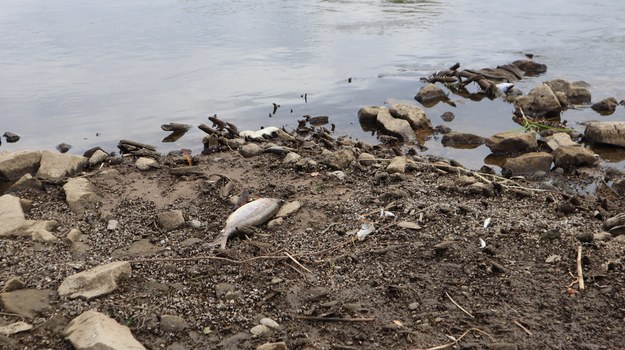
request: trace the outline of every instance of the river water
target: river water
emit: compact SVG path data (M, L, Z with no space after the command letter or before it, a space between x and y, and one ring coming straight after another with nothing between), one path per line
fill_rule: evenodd
M160 152L187 147L200 152L203 133L195 128L175 143L160 143L167 134L160 129L161 124L172 122L193 124L208 123L207 116L214 114L247 130L271 125L295 128L302 115L328 115L338 134L375 143L375 138L360 128L356 115L360 106L396 101L416 103L413 98L422 84L418 78L460 62L462 68L490 67L524 58L524 53L533 53L536 61L548 65L548 73L517 84L526 93L535 85L550 78L588 81L594 102L613 95L618 100L625 98L623 58L625 54L625 2L568 0L537 1L399 0L98 0L0 0L0 132L11 131L23 136L17 144L3 143L0 149L53 148L62 141L75 146L70 152L78 154L95 145L113 151L118 140L125 138L157 145ZM435 125L444 124L455 130L487 136L519 127L511 121L513 106L499 100L475 102L452 96L458 107L439 104L425 111ZM437 136L425 142L429 153L455 158L469 167L479 168L489 150L484 146L470 151L442 147ZM578 129L575 122L592 119L623 120L623 107L610 117L602 117L587 108L566 111L562 117ZM452 122L444 122L439 115L450 110L457 116ZM613 162L622 162L621 154L608 156ZM273 102L282 105L271 118Z

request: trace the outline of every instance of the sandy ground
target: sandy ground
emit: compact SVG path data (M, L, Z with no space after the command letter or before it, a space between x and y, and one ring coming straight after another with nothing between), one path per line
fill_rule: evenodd
M49 308L30 320L35 329L0 339L0 347L7 349L72 349L60 334L67 322L88 309L97 309L129 327L136 339L150 349L253 349L263 343L284 341L289 349L424 349L443 345L458 349L611 349L625 348L625 270L622 263L625 240L601 236L603 220L624 211L623 201L607 189L583 196L570 191L581 178L575 173L557 178L558 187L475 174L452 167L440 171L427 157L410 156L415 162L402 174L387 174L384 169L393 153L383 148L368 150L379 159L372 165L347 167L344 180L337 179L323 164L304 169L282 163L282 156L267 153L247 159L234 152L221 152L193 157L202 175L173 176L169 169L184 165L184 159L169 158L161 169L139 172L130 158L85 173L104 200L98 209L81 218L68 208L61 185L48 185L42 190L31 189L18 195L34 202L27 219L55 219L61 224L54 234L63 239L71 228L80 228L86 236L84 250L66 243L44 244L25 238L0 239L2 258L0 282L17 275L31 288L56 290L66 276L113 260L131 260L133 277L121 282L116 292L93 300L54 298ZM263 224L255 234L231 239L226 250L212 250L207 243L217 237L233 207L229 199L246 189L255 197L274 197L288 203L299 200L302 208L270 228ZM167 231L157 224L156 214L171 209L181 209L187 222L198 220L201 226ZM254 336L249 332L264 316L275 320L281 327L266 335ZM162 315L178 315L186 321L179 330L169 331L160 324ZM352 239L364 221L377 229L362 241ZM577 252L581 246L585 290L577 283ZM296 151L303 156L319 160L321 149L317 146ZM21 318L1 312L0 323L18 322ZM120 223L113 232L105 229L112 218ZM395 216L379 217L383 208Z

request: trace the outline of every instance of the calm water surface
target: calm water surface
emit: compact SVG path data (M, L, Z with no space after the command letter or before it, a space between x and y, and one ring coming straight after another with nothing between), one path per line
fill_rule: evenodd
M523 81L518 86L526 92L542 80L557 78L590 82L594 102L609 96L625 99L623 58L625 54L625 2L568 0L540 1L501 1L301 0L99 0L0 0L0 133L11 130L23 137L17 144L1 144L0 149L53 148L62 141L73 145L72 153L78 153L97 145L113 151L119 139L126 138L158 145L161 152L184 147L200 151L203 133L196 128L175 143L160 143L167 134L158 126L172 121L196 125L208 122L206 116L215 114L246 129L272 125L294 128L303 114L329 115L338 133L373 142L374 138L359 127L356 114L362 105L381 105L388 101L411 101L421 85L419 78L460 61L463 68L479 68L512 62L527 52L536 54L535 60L548 65L548 74ZM453 129L486 136L519 127L511 121L512 106L501 101L474 102L455 97L457 109L441 104L425 110L435 125L445 124ZM488 152L486 146L471 151L443 148L437 138L426 143L430 153L456 158L470 167L479 168ZM601 117L588 108L563 113L569 124L590 119L623 120L623 108L610 117ZM455 120L447 124L438 116L449 109L457 115ZM275 116L269 118L273 102L282 105ZM611 161L621 161L625 156L611 155ZM308 93L308 103L300 96Z

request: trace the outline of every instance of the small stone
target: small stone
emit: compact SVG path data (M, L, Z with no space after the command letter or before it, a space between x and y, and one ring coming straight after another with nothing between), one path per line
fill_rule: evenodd
M421 228L422 227L413 222L405 221L401 221L396 225L398 226L405 229L416 230L420 230Z
M602 115L610 115L614 113L618 105L618 101L613 97L609 97L609 98L604 99L599 102L593 104L591 107L593 110Z
M584 232L577 234L576 237L581 243L590 243L593 241L594 237L594 236L592 233L588 232Z
M284 219L280 217L274 219L269 221L267 224L267 228L270 230L274 229L275 228L284 224Z
M235 291L235 286L231 284L227 283L218 283L215 287L216 298L220 298L226 295L226 293Z
M66 277L58 288L59 295L68 297L71 299L82 297L88 300L102 295L109 294L118 288L118 281L131 276L131 268L130 263L123 261L119 261L98 266L88 270Z
M203 225L201 221L196 219L193 219L188 222L188 226L194 229L198 229L202 227Z
M254 143L249 143L239 148L239 152L243 157L248 158L254 157L262 153L262 150L260 146Z
M10 132L5 132L4 135L3 135L8 143L14 143L20 140L20 136L14 133Z
M273 329L277 329L281 327L280 326L277 322L270 318L262 318L259 323Z
M241 291L228 291L225 295L225 299L228 300L234 300L242 298L243 295Z
M114 231L118 228L119 222L116 220L109 220L107 224L107 231Z
M183 214L181 210L170 210L165 212L159 213L157 216L157 220L160 226L164 228L167 231L171 231L179 228L184 226L185 222Z
M257 350L287 350L287 346L285 342L277 342L273 343L267 343L260 345L255 349Z
M338 170L336 171L330 172L327 174L333 177L334 177L340 181L342 181L345 179L346 175L343 171Z
M415 100L424 104L435 101L440 100L446 97L446 95L444 91L433 83L429 83L424 86L420 88L415 97Z
M609 233L609 232L601 231L603 232L598 232L593 235L593 240L596 241L607 241L613 238L612 234Z
M76 228L72 228L68 233L66 237L67 239L68 240L73 243L77 242L82 236L83 235L80 229Z
M93 166L101 163L105 161L110 158L109 154L108 154L102 150L98 149L90 156L88 162L90 166Z
M282 278L275 277L271 279L271 283L274 284L278 284L284 281Z
M160 327L161 331L170 333L174 333L185 330L189 326L188 322L183 318L179 316L173 315L162 315L160 319Z
M559 255L557 255L553 254L555 255L551 255L544 261L547 263L551 264L556 263L561 261L561 256Z
M145 157L141 157L136 160L135 165L138 169L142 171L146 171L154 168L158 168L160 166L158 162L158 161L155 160L151 158Z
M372 165L374 162L375 164L375 156L371 154L363 152L359 155L358 160L361 165L367 165L365 166Z
M446 112L445 112L440 116L442 120L446 122L450 122L454 120L455 118L455 117L454 113L448 111Z
M283 160L283 163L288 164L297 163L301 158L301 157L298 153L292 152L288 152L290 153L287 153Z
M255 325L250 331L254 336L258 336L267 335L271 333L271 329L268 327L264 325Z
M4 284L4 288L3 286L2 292L9 292L17 290L24 288L25 284L20 278L16 276L11 276Z
M402 156L397 156L392 159L390 163L387 167L386 169L387 173L392 174L397 173L401 174L405 173L406 166L407 162L406 157Z
M22 289L13 291L1 293L0 296L0 303L3 307L5 312L17 314L27 318L31 319L43 312L50 310L50 300L55 297L57 293L52 290Z
M412 311L418 310L420 306L421 305L417 302L413 302L409 304L408 309Z
M67 153L72 147L72 146L66 143L61 143L56 146L56 149L61 153Z

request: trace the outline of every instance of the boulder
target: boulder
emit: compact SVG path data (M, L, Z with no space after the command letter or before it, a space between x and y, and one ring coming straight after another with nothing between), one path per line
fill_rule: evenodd
M518 97L515 103L517 109L522 111L524 115L533 118L552 117L559 116L562 111L562 107L558 99L552 90L545 84L540 84L529 92L528 95Z
M591 95L589 90L583 84L578 82L572 83L566 81L561 79L555 79L557 80L546 81L544 84L550 87L550 88L554 93L561 92L565 94L569 103L574 104L586 104L591 102Z
M589 166L595 164L598 160L595 156L593 152L581 146L576 145L574 146L568 146L560 147L553 152L555 167L568 168L580 166Z
M50 301L56 296L56 292L52 290L24 289L21 289L10 292L5 292L0 294L0 301L5 312L14 313L29 319L33 319L37 315L50 309Z
M0 197L0 222L2 223L0 226L0 237L12 235L14 231L22 227L26 224L26 220L24 214L19 198L11 195L4 195Z
M386 132L391 134L400 138L404 141L416 141L416 135L410 124L407 120L395 118L393 117L388 109L380 106L377 116L377 124L385 130Z
M586 125L585 133L585 137L591 141L596 143L600 143L623 147L625 147L625 122L619 121L608 121L604 122L591 122Z
M475 148L485 143L486 139L480 136L468 133L456 132L450 132L443 135L441 141L443 146L446 147L469 149Z
M129 328L120 324L113 319L101 313L94 310L89 310L76 317L67 325L63 331L63 335L73 346L77 350L143 350L146 348L138 342L133 336Z
M425 103L432 102L443 99L447 96L444 91L436 85L432 83L428 83L419 89L414 99L421 103Z
M402 156L397 156L392 159L390 163L387 167L386 170L388 174L398 173L402 174L405 173L406 166L407 162L406 157Z
M82 297L88 300L103 295L113 292L117 287L117 282L123 278L127 278L131 276L131 267L129 262L120 261L103 265L66 277L59 287L57 292L62 296L67 296L71 299Z
M389 109L389 111L394 118L402 119L408 121L408 122L413 130L426 129L432 129L432 125L430 121L423 110L417 106L405 104L393 104Z
M494 135L486 139L486 145L494 154L511 153L509 154L518 153L523 153L537 149L538 145L536 138L536 134L532 132L528 133L507 132L503 132Z
M85 178L71 178L63 187L66 197L66 201L74 213L81 215L83 215L86 211L95 209L98 203L102 201L102 198L96 194L95 190L89 180Z
M546 173L550 171L553 158L551 154L544 152L530 152L514 158L510 158L504 163L503 172L505 175L516 176L531 176L539 172L542 172Z
M373 106L367 106L362 108L361 108L358 113L359 122L362 124L375 124L377 120L377 116L378 112L381 107Z
M0 181L13 181L18 179L26 174L34 174L39 167L42 155L41 151L21 151L19 152L4 153L0 154Z
M164 212L157 214L157 220L160 226L164 228L165 230L170 231L183 227L185 223L185 219L181 210L171 210Z
M60 183L64 178L77 172L83 168L87 163L87 158L80 156L66 154L62 154L48 151L42 151L40 166L36 174L37 177L43 181L53 183Z
M613 97L609 97L609 98L604 99L599 102L592 104L591 108L595 111L602 115L610 115L614 113L618 105L618 101Z
M543 138L543 142L545 142L552 152L561 147L580 146L572 140L569 134L562 132L560 132Z

